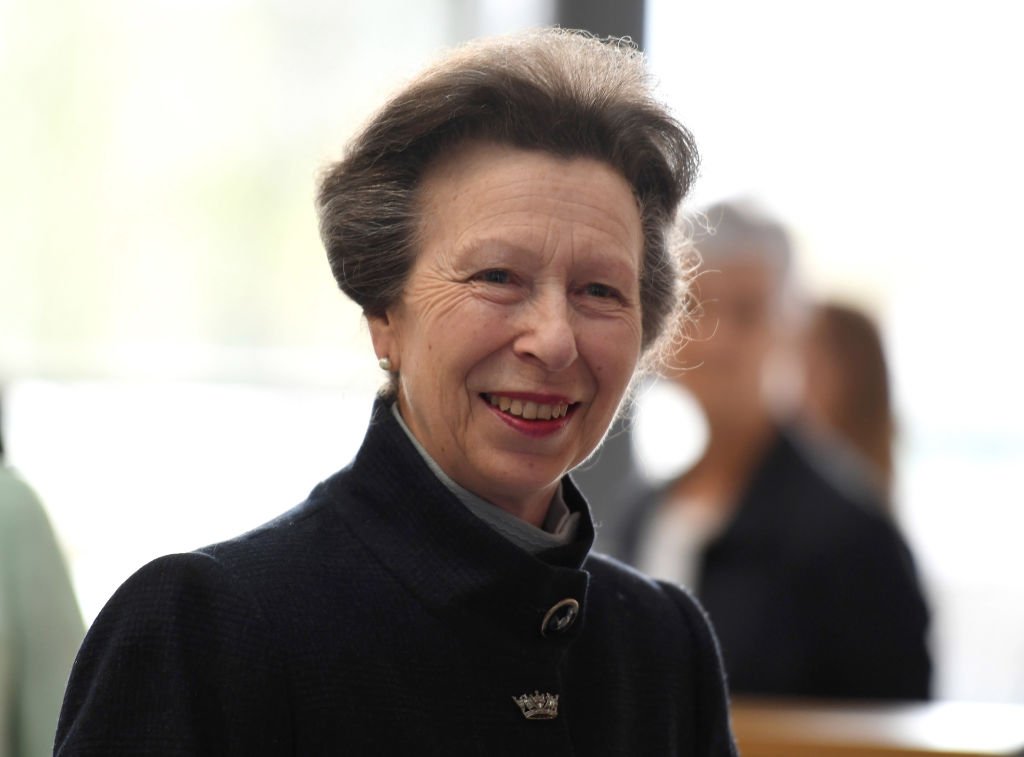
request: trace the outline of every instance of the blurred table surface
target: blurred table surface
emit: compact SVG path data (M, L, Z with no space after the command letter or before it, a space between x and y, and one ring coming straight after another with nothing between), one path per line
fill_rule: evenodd
M733 727L742 757L943 757L961 757L1024 756L1024 705L992 703L962 703L958 702L842 704L735 697L732 709Z

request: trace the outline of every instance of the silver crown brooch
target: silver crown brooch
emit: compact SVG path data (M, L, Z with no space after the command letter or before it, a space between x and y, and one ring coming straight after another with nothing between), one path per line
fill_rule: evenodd
M512 697L526 719L531 720L549 720L557 717L559 695L536 691L532 694L524 694L518 697Z

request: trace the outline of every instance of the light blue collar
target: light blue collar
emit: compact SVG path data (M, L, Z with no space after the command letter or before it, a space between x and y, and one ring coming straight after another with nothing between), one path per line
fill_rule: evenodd
M571 513L565 503L561 483L553 496L542 528L535 527L485 500L452 480L426 451L407 426L399 411L397 401L392 406L392 413L418 452L434 474L471 512L519 547L532 554L570 543L576 537L579 521L579 513Z

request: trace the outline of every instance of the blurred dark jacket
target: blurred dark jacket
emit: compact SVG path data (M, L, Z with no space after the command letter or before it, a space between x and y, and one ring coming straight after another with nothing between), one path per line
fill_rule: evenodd
M727 527L702 550L696 593L710 616L721 645L731 692L744 694L834 698L923 699L930 696L931 664L926 638L930 617L909 549L879 503L865 499L866 488L837 481L813 464L800 435L791 430L781 431L750 480ZM663 498L664 488L646 489L630 505L627 525L617 551L628 562L636 562L641 533Z

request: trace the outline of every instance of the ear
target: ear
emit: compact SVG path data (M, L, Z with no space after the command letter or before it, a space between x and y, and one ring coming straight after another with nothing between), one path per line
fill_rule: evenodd
M385 312L379 315L366 315L374 351L378 359L386 357L391 361L391 371L398 371L400 366L400 358L399 341L394 319L390 313Z

